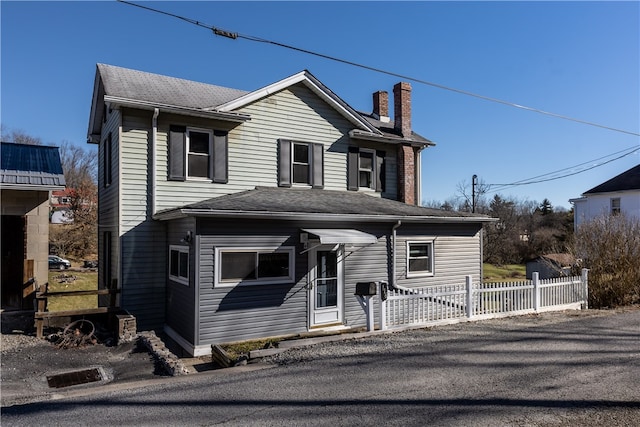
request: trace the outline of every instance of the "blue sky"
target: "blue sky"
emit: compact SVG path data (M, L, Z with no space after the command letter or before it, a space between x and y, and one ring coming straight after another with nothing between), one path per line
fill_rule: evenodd
M166 2L140 3L230 31L271 40L421 80L634 133L640 133L640 2L199 2ZM176 19L114 1L85 2L1 2L1 120L5 129L21 130L54 145L65 141L85 145L96 62L104 63L246 90L255 90L306 68L356 110L371 112L373 91L391 89L400 78L262 43L214 36L210 31ZM437 143L423 153L423 201L450 199L475 173L485 184L506 184L561 170L547 179L595 167L570 177L534 184L504 188L499 194L530 202L548 198L554 206L570 207L569 199L640 163L638 152L598 167L621 151L640 146L639 136L572 122L412 81L413 130Z

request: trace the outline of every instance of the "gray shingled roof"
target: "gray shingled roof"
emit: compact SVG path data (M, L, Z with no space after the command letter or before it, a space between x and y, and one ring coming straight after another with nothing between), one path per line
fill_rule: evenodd
M104 64L97 64L102 80L106 95L116 97L159 104L198 109L213 108L249 93L245 91L150 73Z
M4 187L19 186L32 187L59 188L65 186L65 180L60 159L58 147L21 144L2 142L0 146L0 182Z
M640 164L630 169L599 185L582 194L592 194L631 190L640 190Z
M410 217L426 219L431 218L482 222L492 220L486 216L460 212L447 211L406 204L401 202L385 199L356 192L338 191L319 189L292 189L272 187L258 187L255 189L210 199L159 213L157 218L166 219L181 215L200 215L232 213L239 212L249 214L254 213L280 215L297 214L345 216L345 220L364 216L389 220L395 218L406 218Z

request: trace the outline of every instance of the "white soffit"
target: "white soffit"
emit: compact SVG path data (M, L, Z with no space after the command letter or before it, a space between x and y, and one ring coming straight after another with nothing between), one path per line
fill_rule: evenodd
M303 231L316 236L320 239L320 244L357 244L366 245L376 243L378 239L375 235L370 234L354 229L301 229Z

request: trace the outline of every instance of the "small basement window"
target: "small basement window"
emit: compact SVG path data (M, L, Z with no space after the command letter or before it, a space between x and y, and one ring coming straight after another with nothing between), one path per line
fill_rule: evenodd
M429 241L407 241L407 277L433 276L434 272L433 240Z
M216 285L224 286L247 285L256 285L278 283L291 283L294 279L294 266L295 256L294 247L281 247L277 248L216 248Z
M189 286L189 246L179 246L171 245L169 252L169 279L176 282Z

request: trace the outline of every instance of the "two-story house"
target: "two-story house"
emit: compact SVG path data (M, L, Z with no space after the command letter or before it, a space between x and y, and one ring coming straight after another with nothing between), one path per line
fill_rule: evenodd
M582 197L568 200L573 204L574 210L574 227L578 227L582 223L590 221L597 217L610 214L614 215L622 213L628 217L640 219L640 165L638 165L598 185L582 194Z
M162 328L192 355L209 353L211 344L293 334L324 328L364 326L367 316L354 294L356 282L385 281L408 287L464 281L466 274L481 279L481 227L488 217L419 207L421 154L435 144L411 130L411 85L399 82L393 89L394 119L390 119L388 92L374 92L372 114L357 112L309 72L303 71L262 88L249 92L106 65L98 63L89 123L89 142L99 144L99 226L100 286L119 286L122 306L135 316L140 329Z

